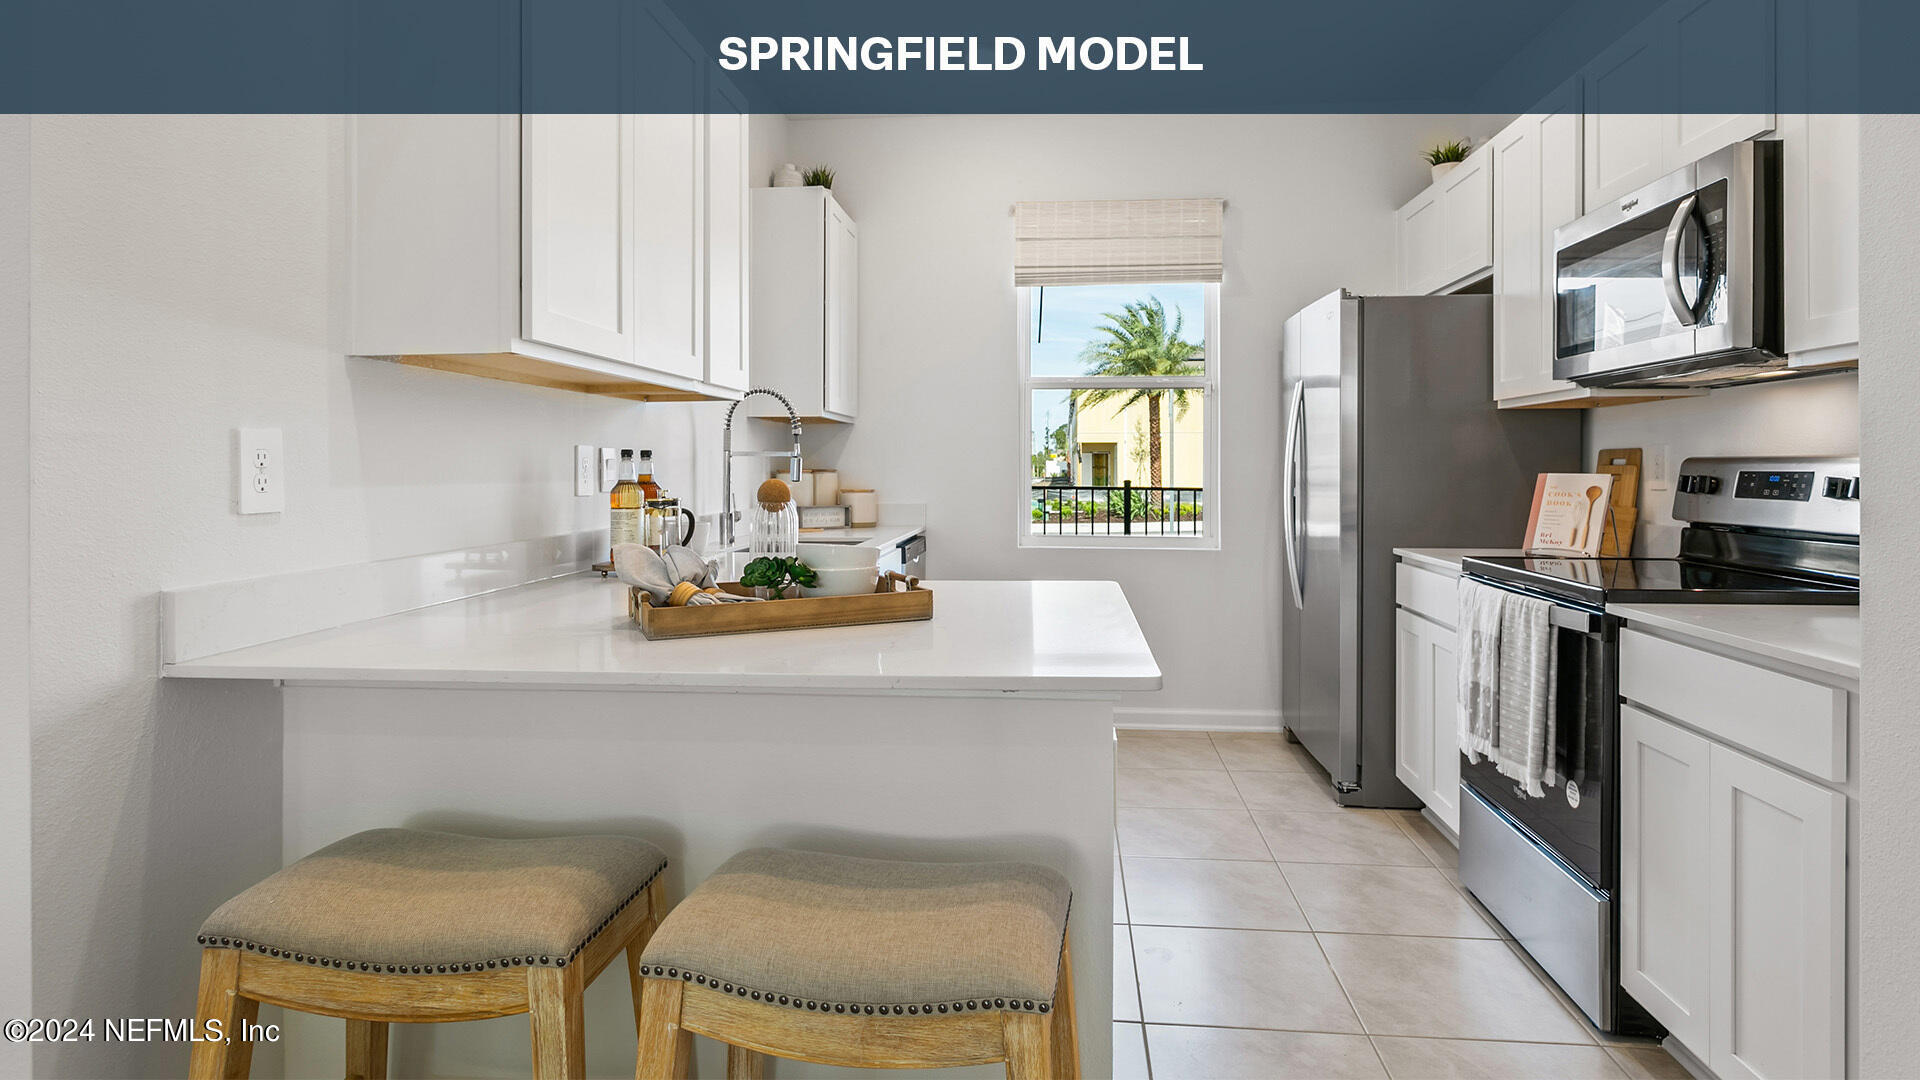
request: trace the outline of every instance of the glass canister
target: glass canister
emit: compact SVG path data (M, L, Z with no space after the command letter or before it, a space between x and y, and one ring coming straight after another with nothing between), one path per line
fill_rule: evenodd
M644 544L657 552L667 547L689 544L696 526L696 519L691 510L681 507L676 497L664 496L646 501L642 526ZM684 532L680 527L684 516Z
M761 484L756 495L756 504L748 516L748 551L750 555L792 557L796 555L799 535L798 514L793 504L791 490L787 483L777 478L771 478Z

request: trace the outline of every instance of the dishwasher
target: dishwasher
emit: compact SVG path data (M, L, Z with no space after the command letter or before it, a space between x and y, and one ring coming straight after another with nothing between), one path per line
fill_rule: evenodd
M901 566L900 572L908 576L922 579L926 578L926 539L923 533L901 541L898 545L898 553Z

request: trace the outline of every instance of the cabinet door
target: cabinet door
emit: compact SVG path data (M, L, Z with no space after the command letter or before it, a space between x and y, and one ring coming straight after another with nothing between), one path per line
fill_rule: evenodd
M1704 739L1631 706L1622 705L1620 722L1621 986L1697 1055L1704 1055L1709 1044L1710 958L1710 918L1708 880L1710 744Z
M1417 796L1426 802L1432 789L1433 712L1428 703L1432 682L1426 670L1428 656L1427 639L1431 624L1403 609L1396 609L1396 746L1395 775Z
M617 115L527 115L523 120L523 180L525 221L523 333L527 339L615 361L631 362L634 351L634 292L631 269L633 245L632 117Z
M1430 730L1431 761L1429 809L1457 836L1459 828L1459 726L1457 637L1454 631L1435 625L1426 627L1424 673L1427 685L1427 720Z
M1773 129L1774 113L1723 114L1705 111L1737 101L1743 104L1765 102L1770 109L1776 90L1775 46L1776 0L1675 0L1663 14L1671 22L1667 32L1677 44L1672 63L1673 106L1666 120L1668 134L1663 147L1665 171L1672 171L1720 149ZM1729 82L1723 65L1688 63L1688 57L1701 54L1741 56L1737 79Z
M1793 114L1780 117L1783 177L1785 345L1797 359L1817 350L1839 350L1808 358L1819 362L1858 359L1859 320L1860 143L1858 114Z
M1437 279L1443 235L1437 187L1430 187L1398 211L1397 224L1399 271L1402 292L1413 295L1426 294L1443 282Z
M1596 57L1581 73L1581 95L1586 115L1584 125L1584 204L1590 211L1671 171L1664 163L1663 145L1670 136L1665 116L1645 111L1647 102L1671 100L1672 73L1678 51L1672 32L1672 17L1661 10L1648 18Z
M1729 748L1713 745L1710 765L1711 1029L1707 1065L1722 1078L1841 1076L1844 1070L1845 958L1845 797Z
M858 400L858 344L857 335L858 291L857 232L854 222L830 199L827 205L825 319L824 410L848 421L856 417Z
M1471 155L1439 182L1440 246L1434 289L1478 274L1492 265L1492 155L1483 151Z
M706 117L706 334L706 382L736 391L748 388L747 340L748 254L748 119L744 102L718 75L713 77L710 113Z
M1581 214L1581 125L1578 81L1568 83L1539 109L1516 120L1494 140L1494 398L1502 400L1571 388L1574 384L1553 378L1554 230Z

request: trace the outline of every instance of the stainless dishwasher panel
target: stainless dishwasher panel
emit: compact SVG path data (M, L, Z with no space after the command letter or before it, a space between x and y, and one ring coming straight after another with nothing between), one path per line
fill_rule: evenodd
M1611 988L1614 984L1611 905L1609 896L1595 891L1467 786L1461 786L1459 868L1462 882L1600 1029L1609 1030L1614 1020Z
M898 547L902 565L901 572L909 576L920 578L926 578L926 555L927 543L923 533L901 542Z

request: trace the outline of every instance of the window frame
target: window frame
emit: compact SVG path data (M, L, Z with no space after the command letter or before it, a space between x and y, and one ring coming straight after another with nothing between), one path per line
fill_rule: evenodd
M1031 371L1032 286L1016 286L1016 349L1021 428L1027 441L1021 454L1022 480L1015 523L1017 547L1087 549L1219 550L1221 543L1221 419L1223 400L1220 394L1222 359L1225 353L1220 332L1220 283L1203 283L1205 361L1202 375L1186 377L1035 376ZM1032 531L1032 427L1034 391L1068 390L1087 387L1183 389L1199 389L1207 406L1205 417L1201 532L1194 535L1133 535L1109 534L1036 535ZM1164 283L1141 283L1146 289Z

